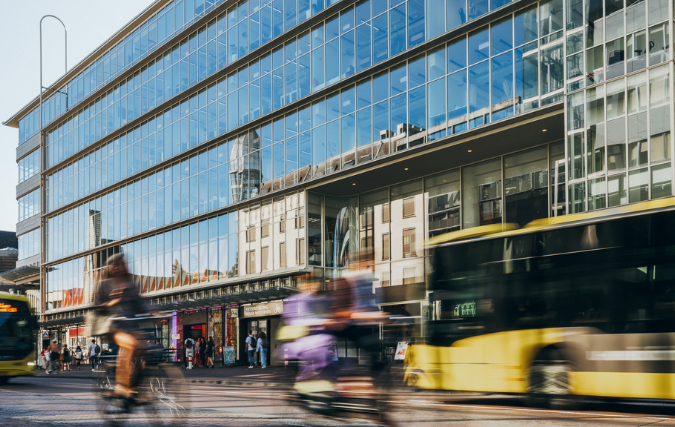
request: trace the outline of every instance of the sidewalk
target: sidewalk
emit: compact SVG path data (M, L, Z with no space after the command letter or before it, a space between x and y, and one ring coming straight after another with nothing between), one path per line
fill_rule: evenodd
M213 369L200 367L189 370L184 368L182 363L177 364L183 374L186 382L192 383L213 384L233 386L277 387L290 385L286 378L288 371L282 367L269 367L265 369L258 367L251 369L246 366L235 366L217 367ZM61 378L91 380L95 377L96 373L91 370L91 365L82 365L81 370L60 371L56 376L54 372L48 376L44 370L38 370L35 377L46 378Z

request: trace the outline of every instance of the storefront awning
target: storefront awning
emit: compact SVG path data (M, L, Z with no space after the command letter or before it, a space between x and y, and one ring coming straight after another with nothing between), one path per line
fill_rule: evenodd
M73 317L52 320L41 322L39 323L39 327L43 328L43 329L61 326L83 324L85 319L84 316L77 316Z
M11 283L16 283L27 279L33 276L37 276L36 279L39 279L40 267L31 265L25 265L5 272L0 275L0 282Z
M248 291L235 294L226 294L217 296L185 300L181 300L163 304L155 305L153 309L161 311L180 311L226 305L229 304L243 304L282 299L298 293L298 289L287 287L277 287L252 291Z

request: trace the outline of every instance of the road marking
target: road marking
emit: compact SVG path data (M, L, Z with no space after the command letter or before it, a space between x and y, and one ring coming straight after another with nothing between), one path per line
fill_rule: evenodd
M640 415L638 414L632 415L599 413L568 411L552 410L509 407L489 405L471 405L449 404L416 401L417 404L427 406L452 407L474 409L485 409L504 410L529 412L548 413L565 414L585 416L611 417L620 418L639 418L659 420L674 420L675 418L669 417L658 417L647 415ZM390 401L387 403L401 403L394 401Z

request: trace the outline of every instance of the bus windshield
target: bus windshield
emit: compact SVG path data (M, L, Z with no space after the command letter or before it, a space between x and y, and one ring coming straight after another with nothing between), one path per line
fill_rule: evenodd
M0 299L0 357L22 358L32 350L32 323L30 311L28 305L22 301Z

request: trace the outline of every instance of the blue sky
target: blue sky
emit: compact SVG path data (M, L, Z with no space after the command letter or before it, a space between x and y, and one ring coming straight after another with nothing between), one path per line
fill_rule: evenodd
M39 69L39 23L42 16L49 14L58 16L68 28L68 68L76 64L154 1L148 0L32 0L28 1L0 1L0 109L0 123L5 121L35 97L39 95L40 78ZM19 179L15 155L18 142L18 129L0 126L0 168L2 179L0 189L0 230L15 231L18 214L18 207L16 199L16 186ZM62 76L64 68L64 38L62 26L56 20L49 18L43 22L43 77L45 86Z

